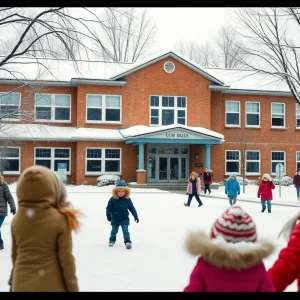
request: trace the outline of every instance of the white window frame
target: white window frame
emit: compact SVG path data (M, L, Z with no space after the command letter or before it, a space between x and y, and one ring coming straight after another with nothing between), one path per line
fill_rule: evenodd
M89 176L108 175L121 175L122 173L122 148L114 147L86 147L85 156L85 175ZM105 161L108 160L119 160L120 162L120 171L118 172L107 172L102 170L105 169ZM87 160L100 160L102 161L101 164L101 172L88 172L87 169ZM88 159L87 156L88 149L101 149L101 157L100 159L96 158L90 158ZM105 156L105 150L109 150L119 150L120 152L120 158L112 158L106 159Z
M35 96L34 101L35 117L35 121L38 122L42 122L61 123L71 123L72 115L72 98L71 94L51 93L36 93ZM39 107L48 107L50 106L40 105L36 105L35 101L37 95L42 95L40 94L50 95L51 97L51 106L50 104L51 112L51 119L37 119L37 115L36 108ZM56 107L65 108L69 108L70 112L69 116L69 120L55 120L55 109ZM56 106L55 103L55 96L69 96L70 98L70 106Z
M283 173L282 175L286 175L286 152L281 150L272 150L271 153L271 175L276 175L276 172L272 172L272 162L276 162L280 163L284 162L283 163L284 168ZM272 160L272 153L275 152L283 152L284 154L284 160L282 161Z
M296 151L296 169L294 170L297 170L298 169L297 164L299 163L300 165L300 151ZM297 155L299 152L299 161L298 159L298 155ZM300 166L299 167L300 169Z
M227 152L238 152L239 154L239 158L236 160L228 160L231 161L237 161L239 165L238 170L239 168L238 172L234 172L237 174L235 175L240 175L241 173L240 174L241 168L241 151L239 150L231 150L227 149L229 150L225 150L225 175L229 175L233 172L227 172L226 166L227 158L226 159L227 155L226 156Z
M153 127L164 126L168 126L166 125L162 125L162 110L169 108L167 107L163 107L162 104L162 97L173 97L174 99L174 107L169 107L170 110L174 110L174 124L179 124L178 122L178 111L185 111L185 124L184 124L179 123L186 126L187 124L187 112L188 100L187 96L158 95L153 94L149 96L149 126ZM151 124L151 109L157 109L158 111L158 124ZM177 107L177 98L181 97L186 99L186 104L184 108L180 107ZM159 98L159 106L151 106L151 97L155 96Z
M281 129L286 127L286 112L285 103L279 102L271 102L271 128L279 128ZM283 115L283 126L274 126L272 125L273 113L273 104L279 104L283 105L284 109L284 111L282 115Z
M232 100L226 100L225 103L225 127L232 127L234 128L241 127L241 105L240 101ZM239 120L239 124L236 125L232 124L227 124L227 104L231 102L235 102L238 103L238 107L239 111L238 110Z
M260 106L260 102L254 101L246 101L245 104L245 126L249 128L259 128L260 126L260 110L261 112ZM247 117L248 113L250 116L250 114L257 115L259 116L258 121L258 125L248 125L247 122ZM254 104L258 104L259 112L257 113L251 112L247 112L247 104L249 103Z
M4 95L9 94L17 94L19 95L19 99L18 110L20 110L21 104L21 93L17 92L0 92L0 98L1 100L1 95L4 94ZM3 121L18 121L20 120L20 116L19 116L15 118L2 118ZM4 104L6 105L2 105L5 106L16 106L14 105ZM0 106L2 106L1 101L0 102ZM0 113L1 115L1 111Z
M259 166L258 171L259 172L248 172L246 168L246 175L252 176L253 175L260 175L261 169L261 152L258 150L246 150L245 153L245 164L247 169L247 162L258 162ZM256 160L247 160L247 153L249 152L258 152L259 154L259 159L258 161Z
M8 160L11 159L19 159L19 170L17 171L3 171L3 175L18 175L20 174L21 164L21 147L11 146L13 147L9 146L4 146L6 147L1 146L0 148L9 148L9 149L13 148L17 148L19 151L19 157L9 157ZM6 156L5 159L7 159Z
M300 123L298 126L297 123L297 119L299 119L300 121L300 104L298 103L296 103L295 114L296 117L295 124L296 129L300 129ZM299 109L299 113L297 113L297 108Z
M72 156L71 149L70 147L50 147L36 146L38 147L34 147L34 165L36 165L35 163L36 159L41 160L50 160L51 162L51 171L56 172L58 171L54 171L54 161L57 160L68 160L67 158L55 158L55 149L69 149L69 167L69 171L66 171L67 176L68 175L71 175L71 160ZM49 158L42 158L36 157L36 149L51 149L51 157Z
M88 93L90 94L86 94L86 120L85 122L89 124L104 124L102 123L109 124L122 124L122 95L110 94L92 94ZM106 106L106 96L119 97L120 99L120 120L118 121L107 121L105 120ZM88 96L101 96L102 98L102 107L101 105L102 113L102 121L93 120L89 120L87 119L88 115L88 108L87 104ZM92 108L91 106L90 108ZM97 108L99 108L98 106Z

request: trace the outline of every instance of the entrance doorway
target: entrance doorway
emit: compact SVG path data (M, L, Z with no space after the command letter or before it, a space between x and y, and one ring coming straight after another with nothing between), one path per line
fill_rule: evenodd
M167 183L186 182L189 175L188 172L189 168L188 163L188 148L184 147L179 147L173 148L169 146L167 148L161 146L157 147L149 147L147 162L148 160L147 171L147 182Z

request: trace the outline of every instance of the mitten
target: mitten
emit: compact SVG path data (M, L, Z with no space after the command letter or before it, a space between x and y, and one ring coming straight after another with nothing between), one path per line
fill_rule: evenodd
M16 210L15 209L11 209L11 212L14 216L16 214Z
M240 195L240 192L238 192L238 195Z
M136 217L134 219L136 223L139 223L139 219L140 218Z
M111 216L107 216L107 220L110 222L112 220Z
M226 196L227 195L227 191L225 191Z
M257 195L258 198L260 198L260 195Z

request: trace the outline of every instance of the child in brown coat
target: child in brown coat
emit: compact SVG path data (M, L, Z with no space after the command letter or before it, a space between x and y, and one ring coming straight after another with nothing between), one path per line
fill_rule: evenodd
M26 169L21 175L18 182L16 191L18 202L18 211L12 222L11 230L12 234L12 264L13 266L9 283L13 292L78 292L78 287L74 257L72 253L72 230L78 231L80 224L78 220L79 211L70 208L66 198L67 194L64 185L54 172L42 166L33 166Z

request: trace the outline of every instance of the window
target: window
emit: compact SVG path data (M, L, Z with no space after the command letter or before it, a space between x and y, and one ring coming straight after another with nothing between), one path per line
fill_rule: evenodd
M159 126L175 124L179 124L186 125L186 108L187 104L186 97L176 96L150 96L150 125L155 126Z
M260 103L258 102L246 102L246 126L249 127L256 127L260 126Z
M271 114L272 122L271 120L272 127L284 127L285 125L285 104L283 103L272 103L271 106Z
M300 104L296 103L296 128L300 128Z
M20 148L18 147L0 147L0 159L2 160L3 168L3 174L20 174Z
M35 94L35 119L41 121L64 122L71 122L71 113L70 115L71 107L71 96L62 94L58 95L54 94Z
M71 159L71 149L69 148L35 148L35 165L39 165L44 166L55 172L58 170L58 163L66 163L67 165L67 174L70 175L71 173L70 167Z
M246 171L247 175L251 175L260 174L260 152L251 150L252 151L246 151Z
M232 173L233 172L239 174L240 172L240 151L236 150L226 150L225 155L225 170L226 174Z
M86 121L95 122L121 122L121 96L105 95L87 95L86 106Z
M20 108L21 100L21 94L19 93L13 93L7 92L9 93L0 93L0 116L2 120L7 119L13 120L15 119L19 119Z
M272 174L276 174L276 165L279 163L283 164L284 168L283 170L283 174L286 174L285 156L285 152L283 151L272 151L271 154L271 166Z
M102 148L86 148L86 175L110 174L114 174L116 175L121 174L121 149L114 148L110 149Z
M300 152L296 152L296 170L300 168Z
M226 101L226 105L225 103L226 109L226 126L239 127L240 125L240 102L238 101Z

